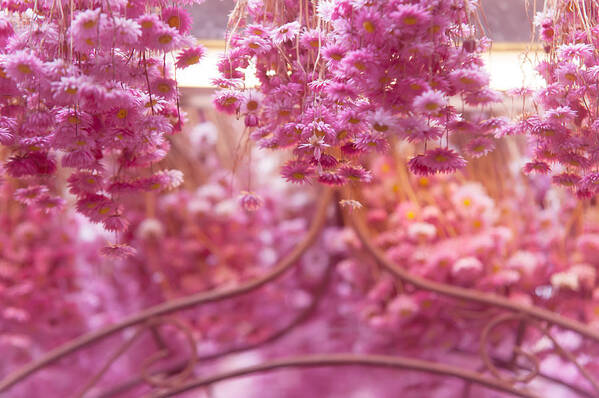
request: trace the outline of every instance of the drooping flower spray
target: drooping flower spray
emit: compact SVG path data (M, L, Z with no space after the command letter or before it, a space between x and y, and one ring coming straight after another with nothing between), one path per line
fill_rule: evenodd
M63 202L64 194L54 185L57 166L67 169L69 192L77 197L77 210L110 231L121 232L127 228L128 221L123 215L122 198L133 193L162 191L176 186L182 181L182 174L175 170L159 170L154 166L168 153L169 145L166 135L179 131L184 118L178 106L178 91L176 82L173 78L174 68L184 68L198 62L203 54L203 48L196 45L190 34L191 19L183 5L192 4L193 0L174 2L180 5L173 7L161 0L138 1L61 0L28 2L12 1L4 2L5 13L0 16L0 142L5 149L4 171L8 177L18 179L27 187L20 194L28 205L48 210L59 207ZM107 253L126 254L127 248L116 246L106 249Z
M540 114L526 115L519 124L520 129L531 137L533 144L532 160L525 166L525 170L532 173L551 174L554 182L571 190L580 198L591 198L599 191L599 135L597 130L599 126L599 58L598 54L599 42L596 35L599 31L599 6L594 1L572 1L555 0L547 2L544 10L535 17L535 25L544 47L545 57L536 67L546 84L535 93L534 99L540 110Z
M372 175L361 166L357 155L370 152L385 152L391 144L399 139L421 144L425 152L410 160L410 170L419 174L447 173L462 168L466 163L460 154L449 146L449 135L466 130L473 143L471 152L476 156L491 151L497 123L481 119L466 123L463 114L455 105L483 106L499 100L499 94L488 88L489 76L483 69L480 55L491 43L479 33L476 2L447 0L439 1L327 1L313 2L305 1L273 1L239 2L231 18L227 52L218 65L222 76L215 83L222 88L213 101L221 111L242 117L251 137L259 147L278 150L290 148L294 156L282 169L283 178L294 183L317 181L330 185L341 185L353 181L368 182ZM252 88L250 78L253 72L260 83Z

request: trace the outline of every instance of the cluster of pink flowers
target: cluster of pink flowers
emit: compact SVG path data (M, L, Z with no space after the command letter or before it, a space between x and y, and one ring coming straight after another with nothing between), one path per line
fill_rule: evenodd
M3 166L7 176L26 182L28 189L21 194L29 205L48 210L62 205L61 195L52 194L57 164L68 169L68 190L77 197L76 209L94 222L101 223L106 230L120 232L126 229L128 223L123 214L121 197L137 192L157 192L180 185L182 174L175 170L157 170L152 166L164 158L170 148L166 136L180 130L183 116L178 106L178 91L176 82L172 77L174 68L184 68L198 62L204 51L189 35L191 19L187 11L179 6L172 7L162 0L138 1L112 1L108 3L93 0L24 2L11 0L2 3L7 12L0 17L0 143L9 150L9 155ZM167 62L167 55L177 54L175 65ZM188 5L192 0L178 2Z
M29 361L40 353L79 335L87 330L85 316L81 311L76 296L80 288L76 280L77 268L84 263L84 254L98 249L97 245L81 242L78 238L78 224L70 214L42 213L29 206L13 201L15 187L6 182L0 189L1 197L0 208L11 210L0 212L0 299L2 303L0 310L0 350L3 354L3 359L0 364L0 373L5 375L17 365L21 365Z
M576 201L551 188L549 179L544 176L535 179L513 176L503 179L513 183L498 185L487 180L482 183L456 176L444 177L417 177L401 182L401 174L393 171L405 167L382 157L374 167L374 181L365 192L368 224L378 231L375 241L393 261L412 274L442 283L498 294L525 305L533 304L591 325L599 325L599 279L597 274L599 241L596 224L584 221L576 210ZM454 355L472 355L477 362L477 352L471 348L479 343L482 329L493 315L493 311L473 303L460 302L404 285L386 273L377 274L364 268L362 261L351 255L337 266L341 277L339 291L354 302L356 310L378 336L371 341L375 350L392 347L402 353L436 358L443 361ZM524 342L526 348L542 357L541 367L549 373L559 377L559 366L565 366L551 350L552 346L541 335L530 332ZM570 341L568 348L577 356L592 356L584 360L589 369L599 369L597 347L578 338L572 344L572 335L554 330L557 338ZM499 357L505 356L513 333L506 330L505 338L494 342L491 350ZM349 240L350 252L360 250L359 242Z
M549 3L547 8L535 18L540 38L545 46L546 58L537 65L537 70L547 85L535 93L534 100L544 110L540 115L525 116L519 124L520 130L530 135L533 142L532 160L524 166L528 173L552 174L553 182L575 192L580 199L594 197L599 188L599 136L597 132L599 125L598 97L599 57L597 57L599 24L596 4L586 2L587 11L583 14L579 9L582 5L567 1L555 1Z
M459 132L467 136L466 153L474 157L482 156L494 148L494 138L505 126L505 122L495 118L467 121L449 100L475 107L486 105L500 100L499 94L488 87L489 77L482 67L481 52L489 47L487 38L477 39L476 29L468 22L474 17L476 3L450 0L434 1L415 1L393 0L364 3L352 1L322 1L317 4L289 1L277 8L269 2L256 1L240 6L231 25L239 27L231 32L228 50L218 65L222 77L214 82L223 89L217 93L214 103L219 110L243 117L252 137L260 148L277 149L292 148L294 157L283 166L282 175L289 182L302 183L312 180L331 185L342 185L348 182L368 182L372 176L356 160L357 155L368 152L385 152L394 140L400 139L421 144L428 150L410 160L410 170L421 175L452 172L465 166L466 160L449 145L449 135ZM259 82L258 87L247 87L248 79L254 69Z

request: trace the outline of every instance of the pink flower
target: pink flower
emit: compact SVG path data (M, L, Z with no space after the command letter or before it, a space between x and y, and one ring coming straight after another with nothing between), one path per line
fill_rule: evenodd
M413 105L415 110L427 114L436 114L440 112L447 104L447 100L442 92L433 90L430 90L425 92L414 98Z
M421 172L417 173L418 174L451 173L466 166L466 161L453 150L446 148L436 148L425 152L424 154L416 156L408 163L413 165L409 168L413 167ZM428 169L428 173L424 172Z
M272 33L272 39L275 44L280 45L293 39L298 35L301 27L298 21L293 21L282 25L275 29Z
M346 183L346 181L345 177L344 177L338 173L330 171L325 171L321 173L320 173L318 177L318 181L327 185L338 186L342 185Z
M110 244L104 247L100 250L101 254L108 257L115 258L123 259L134 256L137 252L137 250L130 246L126 244L118 244Z
M467 92L474 92L480 90L484 86L488 85L489 81L489 77L487 73L480 69L456 69L450 73L449 77L452 84L458 91Z
M8 58L4 60L4 68L6 75L18 83L30 81L35 78L41 78L43 75L43 70L41 61L35 55L30 52L23 50L24 51L19 51L13 54Z
M538 173L541 174L548 174L551 170L550 166L546 163L541 161L532 161L526 163L523 170L526 174Z
M258 195L252 192L242 191L239 197L239 201L243 209L247 211L252 212L257 210L262 207L264 202L262 198Z
M294 183L304 183L308 181L310 177L314 176L314 171L312 167L307 163L302 161L297 160L293 160L286 163L283 167L281 171L282 176L288 181Z
M189 14L185 9L176 7L162 8L162 19L169 27L177 29L181 34L185 34L189 33L192 24L192 20Z
M463 284L473 283L483 272L483 266L481 262L475 257L465 257L456 261L453 265L451 269L452 276L459 282Z
M179 53L177 57L176 68L183 69L190 66L198 63L205 55L205 48L200 45L198 46L192 47L185 49Z
M465 152L474 158L478 158L486 155L495 149L495 143L491 138L487 137L477 137L472 140L466 144L464 148Z

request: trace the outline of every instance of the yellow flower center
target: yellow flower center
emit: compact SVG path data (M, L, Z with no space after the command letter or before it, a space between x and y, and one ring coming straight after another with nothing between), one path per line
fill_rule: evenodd
M128 113L128 111L127 110L122 108L118 111L116 116L120 119L125 119L127 117Z
M247 103L247 109L251 111L256 110L258 107L258 103L255 101L252 100Z
M21 63L17 67L18 71L24 74L31 74L32 72L31 67L30 69L29 65Z
M75 87L69 87L64 91L67 93L73 95L77 93L78 89Z
M146 20L141 23L142 28L147 29L149 29L153 27L153 22L148 20Z
M68 122L72 124L76 124L80 123L80 119L75 115L70 115L68 118Z
M438 103L430 102L425 105L425 109L431 111L437 110L439 107Z
M179 16L173 15L168 20L168 24L171 28L172 27L179 29L181 26L181 20Z
M370 21L365 21L363 24L364 29L369 33L373 33L375 31L375 27L373 23Z
M171 86L165 83L160 83L157 87L160 92L165 94L170 92L171 90Z
M355 68L361 71L363 71L367 68L366 67L364 63L360 61L356 61L354 64Z
M373 127L375 131L384 132L388 130L389 126L377 123L374 123Z
M192 65L198 63L200 59L200 57L196 55L190 57L185 61L186 65Z
M158 40L160 44L167 44L171 43L173 39L171 35L167 34L165 34L160 36L159 36Z
M96 26L96 21L94 20L89 20L85 22L84 22L82 26L86 29L91 29Z
M403 23L407 25L415 25L418 21L418 19L414 16L407 16L403 19Z
M305 179L304 178L305 176L306 175L300 172L296 172L292 174L292 177L297 180Z

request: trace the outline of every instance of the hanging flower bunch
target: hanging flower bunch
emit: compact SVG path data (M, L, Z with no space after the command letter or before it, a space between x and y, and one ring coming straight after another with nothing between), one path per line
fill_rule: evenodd
M532 173L551 174L554 183L569 188L581 198L592 198L599 190L599 175L597 171L599 164L599 102L598 98L599 58L597 54L599 25L597 4L593 2L556 0L546 3L547 8L534 19L547 56L537 66L537 70L547 85L536 92L534 99L543 110L542 114L525 117L520 123L520 128L532 138L533 146L532 160L525 165L525 171Z
M505 124L495 119L466 122L460 111L450 104L450 99L471 106L486 105L499 99L498 94L488 88L489 76L483 69L480 55L489 45L487 38L477 39L474 26L476 3L460 1L374 1L365 3L340 0L318 2L300 1L240 3L230 22L233 27L228 43L230 47L218 65L222 76L215 83L222 88L213 101L221 111L242 116L251 136L261 148L277 149L292 148L294 157L283 166L283 178L294 183L303 183L313 180L332 185L370 181L371 175L356 161L356 155L369 152L385 152L393 140L400 139L423 144L427 150L410 161L410 169L417 174L447 173L462 168L466 163L463 157L449 147L448 136L455 132L466 132L473 141L470 155L479 156L493 149L493 134ZM256 87L248 87L246 79L254 68L260 84Z
M183 117L178 107L178 90L173 74L175 68L184 68L198 62L203 54L203 48L195 45L190 35L191 19L187 11L179 6L168 6L166 1L64 1L3 2L6 12L0 18L0 144L8 150L3 169L7 176L24 181L31 188L29 206L47 208L59 205L60 200L48 196L58 164L68 170L68 189L77 199L77 210L109 231L123 232L127 225L121 202L121 198L132 193L160 191L175 187L181 182L182 174L175 170L149 169L167 154L169 146L166 136L180 130Z

